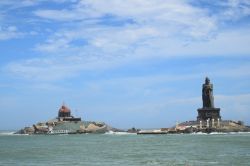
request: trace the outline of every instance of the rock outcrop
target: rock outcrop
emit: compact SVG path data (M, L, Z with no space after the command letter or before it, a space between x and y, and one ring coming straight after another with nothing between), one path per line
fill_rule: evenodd
M75 117L71 114L71 110L63 103L61 107L59 108L58 113L58 117L55 118L47 121L43 123L44 122L40 122L30 127L26 127L16 132L16 134L73 134L92 133L104 133L110 131L117 131L119 130L109 126L103 122L87 121L82 121L80 117Z
M102 122L86 121L70 122L72 121L59 121L53 120L53 123L50 121L43 123L40 122L30 127L26 127L16 132L15 134L30 134L28 135L35 134L74 134L93 133L103 133L111 131L116 132L118 129L113 128ZM119 130L119 131L123 131L121 130Z

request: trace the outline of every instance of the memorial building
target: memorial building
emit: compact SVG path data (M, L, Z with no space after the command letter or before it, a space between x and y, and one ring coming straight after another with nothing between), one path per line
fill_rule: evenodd
M197 112L198 110L197 122L200 123L200 126L214 127L215 123L217 125L220 123L221 119L220 112L220 108L215 108L214 103L213 88L213 84L211 84L209 79L210 78L206 77L205 82L202 87L202 95L203 107L198 109Z
M58 119L61 121L81 121L81 118L75 118L75 117L71 115L71 110L63 103L61 107L58 112Z

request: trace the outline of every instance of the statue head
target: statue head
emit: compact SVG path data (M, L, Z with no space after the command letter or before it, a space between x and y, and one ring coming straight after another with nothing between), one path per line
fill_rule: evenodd
M210 84L210 79L207 77L206 76L205 83L206 84Z

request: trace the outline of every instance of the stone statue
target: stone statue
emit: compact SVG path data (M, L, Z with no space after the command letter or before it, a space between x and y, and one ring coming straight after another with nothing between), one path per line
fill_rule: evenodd
M215 120L219 123L220 120L221 122L220 109L221 108L215 108L214 105L213 88L213 84L210 84L210 82L209 78L206 77L205 82L202 86L202 94L203 106L202 108L198 108L197 110L198 114L197 119L198 124L200 121L200 126L203 127L205 126L205 122L209 123L207 125L208 128L215 126L213 124L214 119Z
M213 84L210 84L210 81L208 77L206 77L205 82L205 84L203 84L202 91L203 109L204 108L214 108L214 104L213 89Z

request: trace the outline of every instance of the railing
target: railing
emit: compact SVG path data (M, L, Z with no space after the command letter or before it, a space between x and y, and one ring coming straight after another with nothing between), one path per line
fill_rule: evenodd
M51 131L47 133L49 134L66 134L70 133L70 130L51 130Z

